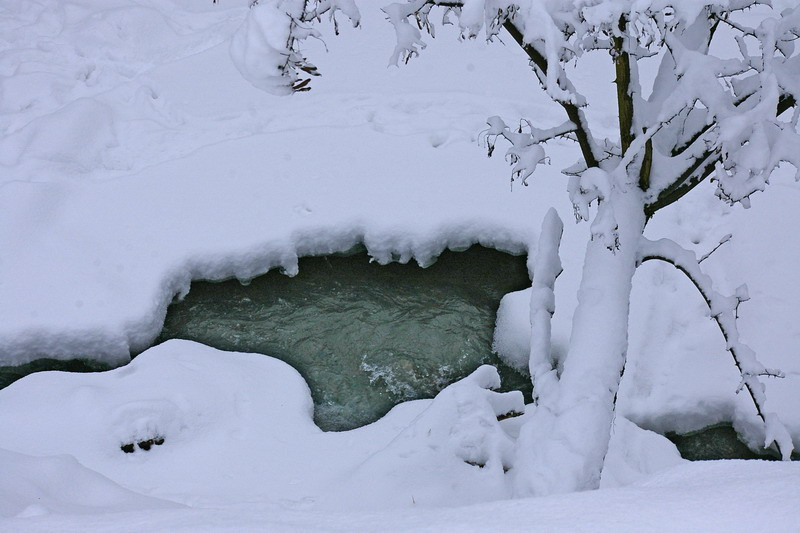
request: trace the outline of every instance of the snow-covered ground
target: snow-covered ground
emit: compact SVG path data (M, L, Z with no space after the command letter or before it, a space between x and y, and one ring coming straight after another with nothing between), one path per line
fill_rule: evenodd
M195 278L249 278L276 266L293 273L298 256L343 251L362 241L377 261L431 260L444 248L478 243L515 252L530 248L546 210L553 205L567 222L572 216L561 168L571 163L574 147L566 142L551 149L552 166L539 168L530 187L509 187L509 169L501 157L487 158L478 138L488 116L532 117L548 125L561 123L560 111L540 95L522 53L512 46L457 41L445 28L421 57L399 69L385 67L395 38L373 2L361 2L365 27L311 45L310 54L323 73L310 92L287 97L270 96L245 82L229 56L230 39L247 15L249 0L44 0L24 2L1 0L0 16L0 365L19 364L41 357L95 357L121 365L158 335L168 303ZM321 433L311 422L307 387L293 370L265 356L221 357L206 346L175 342L147 351L127 367L96 375L41 374L28 376L0 393L0 531L161 530L413 530L674 531L794 531L800 521L800 469L797 464L726 462L688 465L664 439L619 418L604 489L588 493L510 502L503 479L504 431L515 432L513 419L497 424L492 408L511 405L482 389L494 379L484 371L431 401L404 403L376 424L341 434ZM800 284L796 284L800 188L786 173L754 200L751 210L727 209L703 186L650 222L649 237L667 236L703 254L730 232L735 237L702 264L726 293L747 281L752 299L741 307L741 334L768 367L780 367L788 377L767 382L769 409L778 412L800 447ZM663 265L644 265L635 278L629 359L619 396L619 413L646 429L688 431L725 419L754 444L760 439L749 399L734 394L740 378L702 301L687 281ZM567 224L562 250L565 272L556 282L555 349L566 345L588 227ZM509 296L504 334L508 347L525 346L526 297ZM613 76L598 55L596 73L577 80L602 102ZM489 429L477 433L453 412L465 401ZM604 105L593 106L588 118L613 133L617 124ZM126 455L119 446L159 438L164 443ZM485 458L463 443L482 442Z
M257 354L221 354L216 350L193 342L172 340L147 351L125 367L99 374L36 373L13 384L0 394L0 427L9 429L0 438L0 531L201 531L205 530L348 531L480 531L495 530L588 531L793 531L798 521L800 464L753 461L686 462L667 440L618 417L600 491L526 500L509 500L504 463L518 418L496 421L497 414L521 409L519 394L487 391L498 381L492 367L483 367L430 400L402 403L375 424L345 432L322 433L313 423L311 397L303 378L285 363Z

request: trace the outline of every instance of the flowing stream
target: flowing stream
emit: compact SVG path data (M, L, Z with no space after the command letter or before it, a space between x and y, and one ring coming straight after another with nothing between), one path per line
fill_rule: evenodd
M400 401L429 397L486 362L500 367L505 389L530 389L529 380L501 363L491 350L496 311L503 294L524 288L530 284L524 257L517 257L476 245L465 252L444 252L434 264L424 269L414 263L381 265L370 262L366 254L301 258L299 275L291 278L273 270L245 285L234 279L222 282L194 282L186 299L170 306L159 342L172 338L190 339L225 350L263 353L280 359L295 367L309 383L315 405L315 421L324 430L346 430L375 421Z

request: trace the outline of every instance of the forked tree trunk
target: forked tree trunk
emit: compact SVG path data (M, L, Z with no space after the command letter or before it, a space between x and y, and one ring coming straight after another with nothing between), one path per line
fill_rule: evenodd
M628 318L632 279L637 265L637 248L644 229L645 221L642 195L637 186L631 184L624 192L617 186L599 209L612 209L618 225L619 248L611 252L600 238L590 241L587 247L570 342L558 385L553 393L540 398L534 412L521 430L517 460L515 490L519 496L540 495L590 489L598 487L609 440L617 392L626 357L628 338Z

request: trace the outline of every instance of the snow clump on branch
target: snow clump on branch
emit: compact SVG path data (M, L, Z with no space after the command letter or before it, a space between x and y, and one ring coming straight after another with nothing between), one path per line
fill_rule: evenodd
M320 33L311 27L311 23L327 14L338 30L337 12L342 12L357 27L360 22L360 14L353 0L319 0L315 2L300 0L282 0L262 1L254 0L245 21L233 37L230 48L230 54L234 64L246 80L256 87L272 94L282 95L309 90L310 76L318 76L319 72L303 55L300 49L300 43L310 37L320 39Z

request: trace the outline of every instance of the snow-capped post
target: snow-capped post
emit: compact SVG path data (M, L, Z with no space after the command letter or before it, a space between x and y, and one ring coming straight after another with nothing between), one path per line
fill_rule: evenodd
M551 319L555 311L555 295L554 291L555 281L562 271L562 267L559 255L560 242L563 231L563 223L555 210L550 207L544 219L536 253L529 258L530 271L533 279L530 303L531 340L530 347L529 368L533 386L534 403L539 403L540 399L549 396L547 391L553 391L557 381L555 364L551 352Z
M536 252L529 254L528 265L532 281L530 304L530 342L529 369L533 387L533 404L526 410L528 414L521 428L516 442L514 479L519 492L526 493L531 485L535 483L535 469L538 446L544 435L551 427L558 399L559 381L556 361L553 360L551 348L551 320L555 310L555 282L563 270L559 254L560 243L563 232L563 222L555 210L550 208L544 218Z
M528 119L512 130L499 116L490 118L486 138L490 153L499 137L511 143L506 155L512 166L512 179L526 182L545 159L545 146L554 137L575 141L581 159L562 172L570 177L568 189L577 220L591 221L591 239L587 244L571 338L555 393L533 410L528 451L517 446L521 457L513 469L518 494L539 494L597 488L608 444L619 382L625 366L629 301L634 271L653 247L642 239L646 223L657 211L677 201L705 180L716 181L716 195L727 203L749 206L751 194L764 189L773 170L784 161L800 170L800 139L798 135L800 76L800 6L779 11L757 0L559 0L406 0L383 8L397 38L391 61L399 64L417 56L426 46L422 31L432 35L435 25L430 16L435 9L443 22L457 24L463 38L472 39L481 34L489 41L506 32L526 53L537 84L566 113L562 125L540 128ZM233 61L252 84L279 94L309 89L308 74L317 73L299 50L304 38L317 36L311 25L325 15L343 14L358 24L358 11L351 0L261 0L254 7L231 46ZM663 257L689 274L708 301L765 424L765 440L776 442L785 459L792 443L774 415L765 413L760 375L778 375L762 368L736 335L735 316L716 294L685 254L670 250ZM604 128L593 128L584 109L593 104L569 79L592 51L607 51L616 89L617 135L603 136ZM643 60L656 66L643 92L639 68ZM597 53L588 60L597 65Z

